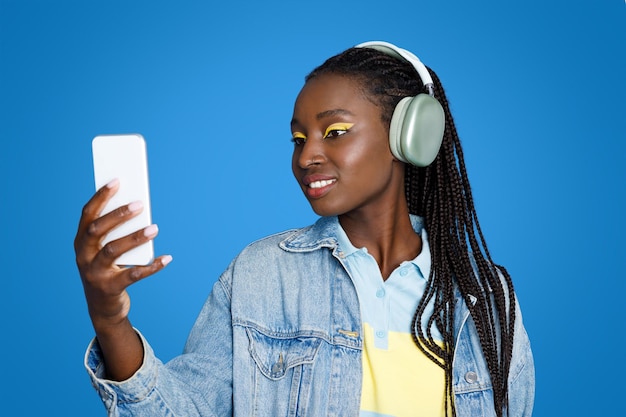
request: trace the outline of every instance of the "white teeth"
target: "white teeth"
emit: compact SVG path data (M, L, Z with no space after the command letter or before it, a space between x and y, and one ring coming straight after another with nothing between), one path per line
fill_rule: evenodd
M317 188L321 188L329 185L335 182L336 180L332 179L334 180L327 180L315 181L309 184L309 187L314 189Z

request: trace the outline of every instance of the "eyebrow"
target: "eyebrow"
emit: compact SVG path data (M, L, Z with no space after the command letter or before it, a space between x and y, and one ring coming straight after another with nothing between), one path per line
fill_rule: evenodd
M351 115L351 116L355 115L351 112L347 110L343 109L334 109L325 111L322 112L317 114L316 117L317 121L327 117L330 117L338 115Z
M340 115L345 115L354 116L354 113L353 113L348 110L339 108L337 109L333 109L324 111L317 114L316 117L317 120L321 120L325 118ZM298 124L299 124L298 120L294 117L291 122L291 125Z

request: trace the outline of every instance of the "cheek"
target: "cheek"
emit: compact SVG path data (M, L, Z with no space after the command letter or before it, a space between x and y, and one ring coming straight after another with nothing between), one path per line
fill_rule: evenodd
M297 182L299 183L299 179L298 178L301 171L301 169L299 165L299 158L301 153L299 149L300 148L294 147L294 152L293 150L291 164L292 173Z
M354 166L365 163L365 164L373 166L378 166L390 164L393 160L393 156L390 150L388 136L378 133L363 137L364 140L355 144L345 158L345 161L348 166Z

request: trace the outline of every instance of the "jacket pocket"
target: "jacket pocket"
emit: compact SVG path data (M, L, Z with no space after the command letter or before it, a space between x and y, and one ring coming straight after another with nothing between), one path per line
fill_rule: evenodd
M292 416L304 414L308 404L310 395L313 366L316 357L322 343L321 338L300 333L279 333L266 331L253 327L246 327L246 331L249 341L249 351L257 370L254 377L255 391L255 411L257 415Z
M316 337L307 336L271 334L271 336L266 334L255 328L247 327L246 329L250 342L250 353L259 369L266 377L275 380L285 377L287 371L295 367L307 364L312 364L314 360L321 343L321 339Z

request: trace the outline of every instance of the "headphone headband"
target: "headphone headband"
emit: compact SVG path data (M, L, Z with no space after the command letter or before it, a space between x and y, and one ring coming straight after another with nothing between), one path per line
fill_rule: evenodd
M369 41L356 45L356 47L365 47L375 49L387 54L406 61L413 65L421 79L424 86L430 96L434 96L434 84L432 78L425 65L420 61L418 57L411 52L402 48L400 48L390 43L382 41Z

